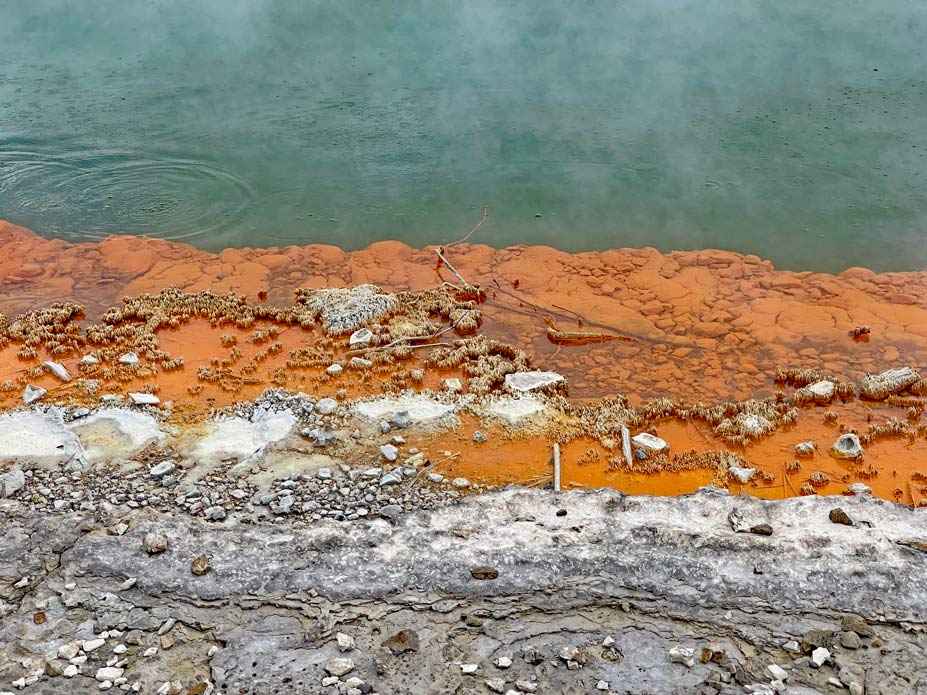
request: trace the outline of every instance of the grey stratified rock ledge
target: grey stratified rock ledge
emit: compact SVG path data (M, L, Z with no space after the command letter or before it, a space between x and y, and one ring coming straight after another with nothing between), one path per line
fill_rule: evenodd
M839 505L858 523L851 527L827 520L837 501L826 496L767 501L710 490L679 498L628 497L613 491L554 493L515 489L467 498L461 503L386 521L234 524L138 511L119 517L40 514L13 500L0 500L4 552L0 556L0 669L5 687L41 667L27 693L97 692L94 676L111 661L145 692L156 692L166 682L180 682L182 693L208 680L219 693L338 692L320 684L367 684L378 693L485 692L484 680L537 684L538 693L591 692L600 681L633 695L773 693L774 676L788 674L785 692L803 695L834 693L834 680L848 691L873 695L914 695L927 687L927 514L864 495L840 498ZM55 664L42 673L41 664L71 642L105 640L66 681ZM774 534L736 533L729 519L734 511L746 518L763 518ZM165 550L150 556L143 541L154 533L170 539ZM199 576L190 571L192 560L208 556L210 571ZM493 579L474 579L474 567L493 567ZM351 638L350 669L343 651L347 637ZM125 588L126 576L139 581Z

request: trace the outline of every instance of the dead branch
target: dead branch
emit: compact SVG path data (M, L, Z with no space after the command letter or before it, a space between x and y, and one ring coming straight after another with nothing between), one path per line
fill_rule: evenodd
M481 220L477 224L473 229L461 239L445 245L445 248L448 248L452 246L466 242L479 227L483 225L487 218L488 214L488 207L483 207L483 212Z

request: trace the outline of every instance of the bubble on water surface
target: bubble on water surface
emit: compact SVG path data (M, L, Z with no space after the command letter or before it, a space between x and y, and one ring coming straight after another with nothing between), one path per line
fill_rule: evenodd
M137 155L127 152L72 149L62 154L48 154L40 148L5 147L0 143L0 195L13 202L13 209L6 212L8 216L40 219L48 210L64 208L76 217L74 227L82 230L81 237L118 233L150 234L169 239L187 238L218 233L233 228L244 219L254 197L252 188L247 181L206 161L170 156Z

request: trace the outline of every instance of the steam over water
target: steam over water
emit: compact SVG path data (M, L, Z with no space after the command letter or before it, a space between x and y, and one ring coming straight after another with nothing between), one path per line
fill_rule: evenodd
M414 245L452 241L467 232L488 205L491 217L473 240L499 245L546 244L572 251L630 246L670 249L723 248L769 257L781 267L836 271L855 264L886 271L927 267L927 5L913 0L831 0L748 3L737 0L517 0L316 2L312 0L4 0L0 5L0 216L50 236L84 240L117 232L183 239L207 249L325 242L356 249L378 239L397 238Z

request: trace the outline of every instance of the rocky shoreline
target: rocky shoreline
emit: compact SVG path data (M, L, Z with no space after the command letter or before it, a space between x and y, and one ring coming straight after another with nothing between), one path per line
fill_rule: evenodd
M520 489L471 496L435 510L347 524L324 519L313 524L216 522L146 510L43 515L13 500L0 501L0 524L6 542L0 565L4 644L0 653L0 689L40 693L89 693L107 689L159 693L519 693L724 694L756 693L910 695L927 689L927 583L927 515L876 498L859 485L852 497L810 497L768 502L709 489L681 498L628 497L613 491L555 493Z

